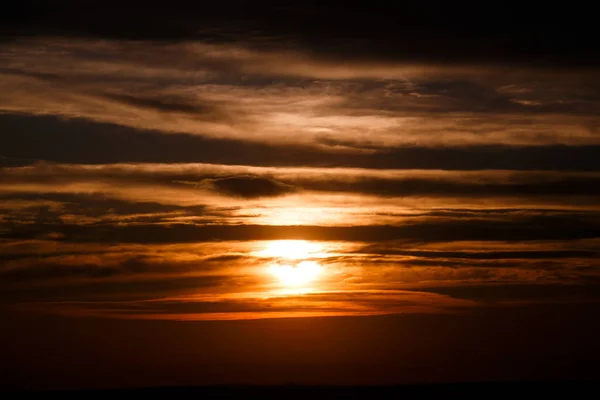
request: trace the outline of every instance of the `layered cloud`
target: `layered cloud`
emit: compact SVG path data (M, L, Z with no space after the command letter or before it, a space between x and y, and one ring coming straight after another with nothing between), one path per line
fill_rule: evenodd
M219 197L226 197L231 204L238 204L236 199L273 198L292 199L311 195L323 205L335 203L339 197L365 205L375 202L378 206L393 206L390 199L401 202L415 198L448 201L460 200L464 204L487 203L486 208L512 204L550 205L591 208L597 203L600 175L596 172L505 171L499 170L475 171L413 170L377 170L350 168L279 168L201 164L119 164L85 165L38 163L28 166L2 168L0 192L63 193L98 192L121 198L141 200L140 195L158 203L183 204L214 202ZM495 199L495 204L489 204L488 199Z
M283 50L297 48L326 59L337 60L392 62L420 62L462 65L502 64L510 66L529 65L544 68L553 67L588 68L598 65L598 53L594 39L594 17L583 8L520 7L517 13L512 7L495 7L491 10L483 5L435 4L434 11L431 4L349 4L342 8L333 3L308 1L296 4L277 5L272 2L236 0L228 3L194 4L184 1L173 1L170 7L148 4L144 7L126 7L119 1L91 2L85 6L74 0L57 0L50 3L26 0L18 4L9 18L5 18L1 35L5 40L20 36L56 34L93 38L109 38L115 40L149 40L160 43L171 42L205 41L222 44L246 44L255 49ZM558 24L568 29L555 30Z
M116 164L86 165L37 163L29 166L6 167L1 170L0 276L5 284L3 304L23 310L51 311L63 314L131 318L206 320L399 313L459 312L475 307L529 302L596 301L595 290L600 274L597 249L600 226L596 192L597 172L386 170L339 168L285 168L191 164ZM317 288L305 293L282 291L268 271L269 265L283 261L260 251L274 241L294 239L320 242L324 251L306 259L315 260L325 269Z
M572 240L565 251L565 241L536 241L511 251L502 250L504 243L500 241L491 248L489 242L448 242L455 250L444 249L434 243L414 245L405 241L390 242L383 248L364 243L330 242L316 259L326 269L316 289L298 291L282 289L268 272L268 266L277 260L263 254L262 250L271 241L229 242L216 243L130 244L77 243L49 238L2 244L2 269L0 275L5 283L2 299L4 305L21 310L55 312L66 315L129 318L192 320L267 318L400 313L464 312L477 307L533 302L597 302L598 265L597 241ZM38 252L35 256L31 254L32 247Z
M326 60L300 50L278 51L257 49L239 44L199 42L164 43L81 39L47 38L4 42L0 47L0 58L5 66L0 72L3 89L0 98L0 109L6 112L79 118L141 129L265 143L295 144L339 149L370 150L392 146L420 146L425 147L483 145L529 146L543 144L583 145L598 144L598 75L584 71L523 69L516 72L497 67L455 67L447 65L416 64Z
M575 31L563 30L547 49L550 20L512 18L513 33L499 37L499 27L484 21L471 36L455 28L463 25L411 7L401 19L383 6L361 14L349 4L342 10L322 4L314 14L310 5L269 7L256 3L192 6L162 10L146 3L135 19L114 2L86 2L86 13L77 2L64 1L54 8L24 6L21 22L0 29L0 273L2 306L22 311L132 319L213 320L402 313L455 313L527 303L597 302L600 273L598 242L600 235L600 77L595 69L600 59L585 23ZM319 267L322 274L311 288L289 288L268 272L271 267L295 268L303 261ZM307 242L285 242L279 254L264 254L281 240L309 241L320 250L296 256L293 249ZM284 25L279 15L293 15Z

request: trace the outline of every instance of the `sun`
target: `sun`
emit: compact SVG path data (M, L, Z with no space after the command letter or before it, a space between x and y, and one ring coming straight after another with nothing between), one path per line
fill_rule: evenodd
M311 255L318 252L322 248L318 244L309 242L304 240L277 240L269 243L266 248L261 253L262 256L288 259L292 260L305 259L311 257Z
M315 280L321 272L321 268L319 264L313 261L302 261L295 265L287 264L276 264L271 267L271 273L278 278L281 283L286 286L304 286Z
M265 249L260 252L261 256L277 259L271 265L269 269L270 274L278 279L282 285L290 287L305 287L317 279L322 272L322 267L315 261L310 258L318 257L322 248L319 244L302 240L278 240L268 243Z

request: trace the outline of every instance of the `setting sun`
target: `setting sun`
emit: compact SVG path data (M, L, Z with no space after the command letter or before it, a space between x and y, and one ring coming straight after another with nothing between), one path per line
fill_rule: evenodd
M286 264L282 265L273 265L270 272L279 279L281 283L287 286L300 286L305 285L313 281L321 272L321 267L315 261L303 261L295 265Z
M315 253L321 250L321 246L316 243L313 243L302 240L278 240L270 242L267 246L266 249L261 252L261 255L269 257L275 257L296 260L310 257Z
M263 250L258 253L262 256L276 259L269 269L270 274L277 278L281 284L285 286L302 287L307 285L312 282L319 276L322 271L322 267L310 258L319 257L323 249L320 244L303 240L279 240L269 242Z

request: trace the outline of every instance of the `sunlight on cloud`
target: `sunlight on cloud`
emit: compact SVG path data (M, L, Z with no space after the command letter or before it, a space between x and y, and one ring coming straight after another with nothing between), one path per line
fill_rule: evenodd
M268 243L266 247L256 253L258 256L275 259L269 264L268 271L284 288L276 291L276 293L301 294L312 292L318 285L316 281L323 272L323 267L314 258L325 258L329 255L325 251L325 246L319 243L301 240L278 240Z
M323 246L317 243L300 240L279 240L268 244L268 245L264 250L257 252L258 255L266 257L278 257L292 260L317 256L319 251L323 250Z
M192 42L185 44L54 39L19 40L0 46L0 59L7 68L0 72L0 111L79 118L137 128L268 143L296 143L340 149L362 149L392 146L451 146L501 144L517 145L562 144L598 144L598 102L595 76L584 77L561 71L539 73L526 70L508 73L503 69L399 64L383 65L326 61L292 51L285 55L233 46ZM44 63L36 62L40 54L44 54Z
M492 65L473 67L413 63L327 59L291 48L279 53L247 46L190 41L185 43L54 38L6 41L0 44L0 113L13 113L2 126L15 141L5 167L0 168L0 279L7 284L6 300L12 305L43 308L68 315L89 315L128 318L204 320L401 313L443 313L510 301L538 301L559 285L585 285L598 280L599 182L596 159L583 146L600 144L598 78L588 71L508 69ZM61 152L66 143L90 152L83 156ZM553 150L568 150L559 172ZM503 161L500 167L487 167L488 154ZM64 137L37 146L35 138ZM588 161L570 165L582 153ZM19 129L23 122L33 122L26 132ZM106 146L107 134L118 139Z

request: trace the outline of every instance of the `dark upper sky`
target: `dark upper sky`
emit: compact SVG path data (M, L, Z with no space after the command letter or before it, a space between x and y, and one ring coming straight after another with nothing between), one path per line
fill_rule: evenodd
M10 327L0 332L2 386L10 388L71 388L222 383L404 383L483 380L598 378L598 332L600 213L600 61L593 10L575 4L540 7L485 3L345 4L324 1L281 4L272 2L158 3L114 1L23 1L1 7L0 25L0 325Z
M467 63L519 64L546 67L550 65L592 67L597 65L599 53L595 41L594 16L590 5L572 3L568 6L539 5L471 2L454 3L442 2L415 2L399 4L387 2L359 2L342 5L333 1L276 2L270 1L238 1L199 3L176 0L167 4L138 1L45 1L27 0L10 5L3 15L4 35L10 39L17 35L65 35L126 40L192 41L199 40L215 43L242 43L258 47L287 48L297 46L323 58L342 59L458 64Z

